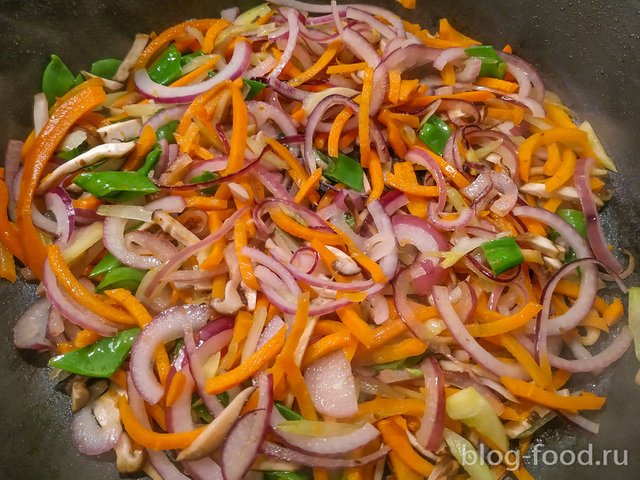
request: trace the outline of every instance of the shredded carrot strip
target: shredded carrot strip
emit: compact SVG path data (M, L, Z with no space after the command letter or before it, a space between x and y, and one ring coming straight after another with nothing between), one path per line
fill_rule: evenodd
M186 377L183 372L177 371L174 375L169 386L166 396L165 402L167 407L171 407L179 397L183 390L186 385Z
M354 306L349 306L338 310L337 312L338 316L343 323L349 330L353 336L357 339L366 347L370 348L375 343L375 333L371 327L362 319L356 311Z
M314 64L299 75L288 81L289 86L296 87L308 81L320 73L332 60L339 50L340 46L340 42L332 42Z
M351 73L363 70L369 65L365 62L360 62L358 63L330 65L332 66L327 67L326 72L328 75L337 74Z
M174 433L159 433L144 427L136 418L125 396L121 396L118 402L118 406L122 422L127 433L133 440L142 446L148 448L155 450L162 450L183 449L191 445L196 438L201 434L205 427L200 427L188 432Z
M517 342L513 336L509 334L505 334L500 337L502 346L525 368L538 387L543 388L547 388L551 383L551 376L546 374L546 372L538 366L533 358L525 348Z
M175 87L188 85L198 79L203 75L212 70L215 65L220 57L216 55L208 61L189 73L181 77L177 80L173 82L170 86Z
M139 140L137 142L134 150L122 167L122 170L129 171L135 170L141 167L144 159L154 146L156 142L156 134L154 130L150 125L146 125L142 130Z
M327 144L328 146L328 154L332 157L337 158L339 154L339 143L341 134L345 124L353 115L352 109L345 107L336 117L332 125L329 135Z
M376 152L372 150L370 158L369 172L371 183L371 191L368 198L367 203L371 203L372 201L377 200L381 197L384 190L384 180L382 168L380 160Z
M310 192L315 191L322 177L322 168L317 168L304 184L302 186L294 198L294 203L302 203L308 196Z
M221 393L245 381L266 365L270 361L279 353L285 341L286 329L282 328L279 332L262 347L251 355L237 367L229 371L208 379L206 383L207 393L212 394Z
M414 449L408 439L406 434L407 428L406 422L403 417L397 416L380 420L376 425L382 435L384 441L400 459L404 462L415 472L427 478L433 470L433 465L418 454Z
M306 326L309 307L310 297L308 292L303 292L298 298L296 315L293 324L276 362L274 366L274 371L278 371L278 367L282 368L281 372L284 372L284 365L288 362L295 365L294 358L294 354ZM274 377L274 385L278 383L281 378L276 374Z
M321 338L317 341L307 347L301 365L301 369L304 369L319 359L344 347L353 339L348 332L336 331L338 332L331 333Z
M394 69L394 70L389 71L389 84L387 96L390 103L394 104L394 105L398 103L400 95L401 75L400 71Z
M425 405L424 401L408 398L391 398L377 397L374 399L358 404L358 415L363 416L372 416L377 419L385 418L398 415L402 415L420 417L424 412Z
M328 245L343 245L345 242L345 238L340 235L322 232L312 229L301 224L294 220L281 210L270 211L269 214L278 227L290 234L296 237L311 240L315 238Z
M259 286L254 274L250 259L241 253L242 248L248 245L248 236L246 220L239 219L234 226L234 241L237 259L243 281L250 289L259 290Z
M498 320L489 323L473 324L466 326L469 333L475 337L486 337L500 335L514 330L520 328L525 325L542 310L542 306L533 302L529 302L513 315L502 317Z
M428 105L438 99L454 99L463 100L471 102L483 102L490 99L495 98L495 96L492 92L480 90L480 91L463 92L452 94L421 96L412 100L411 105L415 107L423 107Z

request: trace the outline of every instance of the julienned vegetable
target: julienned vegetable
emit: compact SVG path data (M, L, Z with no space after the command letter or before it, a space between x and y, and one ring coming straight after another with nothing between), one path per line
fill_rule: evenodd
M625 314L623 297L599 297L599 291L612 277L624 292L623 271L603 236L596 208L604 204L606 172L591 168L591 159L612 167L592 133L581 130L531 66L506 47L487 46L456 31L445 19L433 33L375 6L324 5L275 0L240 14L234 7L217 18L188 20L150 37L139 34L125 59L98 60L79 79L54 55L43 76L43 94L34 101L35 133L24 142L11 141L0 186L0 276L13 282L21 272L42 281L42 297L17 321L15 346L52 353L51 365L71 373L76 408L85 376L106 378L112 387L101 397L103 382L87 381L91 402L73 417L73 436L83 453L104 453L115 448L119 466L131 443L136 461L131 468L167 479L264 477L270 479L382 478L495 478L513 465L488 465L480 459L481 443L502 451L527 446L536 430L553 417L565 418L594 434L599 426L580 412L601 409L607 398L567 386L573 373L599 374L623 355L638 334L638 291L631 288L629 303L630 328L615 326ZM530 478L523 465L515 476Z
M80 375L92 377L110 378L122 364L128 355L134 340L140 332L139 328L134 328L118 333L115 337L101 339L91 345L65 354L54 357L49 361L49 365L56 368Z

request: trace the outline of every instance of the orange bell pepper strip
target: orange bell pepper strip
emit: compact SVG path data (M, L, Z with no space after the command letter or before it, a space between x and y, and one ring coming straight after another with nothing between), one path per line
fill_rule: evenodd
M0 278L3 278L11 282L15 282L17 278L14 257L6 246L0 240Z
M353 73L362 70L363 70L369 65L365 62L357 62L359 63L346 64L342 64L332 65L326 68L326 72L328 75L349 73Z
M539 147L546 146L558 142L575 149L578 154L589 156L592 152L590 147L587 133L576 128L553 128L535 134L530 137L521 144L518 149L519 169L520 176L524 182L529 182L530 171L533 155Z
M478 41L465 35L454 29L446 18L442 18L444 19L440 19L439 26L439 30L438 37L441 39L457 42L459 46L465 47L469 47L473 45L481 45Z
M419 474L413 469L401 458L399 454L392 450L389 454L389 458L391 466L391 469L394 473L394 478L406 480L424 480L424 476Z
M424 477L428 477L433 470L433 465L418 454L410 443L406 433L407 429L406 422L402 417L397 416L384 419L377 422L376 426L380 430L384 443L388 445L396 455L414 471Z
M559 167L551 178L545 181L545 190L548 192L553 192L561 187L571 180L575 173L575 169L577 158L575 153L570 149L565 149L562 156L562 160Z
M291 358L283 363L283 367L286 372L287 382L291 391L297 400L299 410L303 417L309 420L316 420L317 416L313 402L299 367L294 363Z
M356 339L368 348L375 343L375 332L357 313L354 306L348 306L340 309L336 312L342 322Z
M487 77L481 77L475 81L476 85L482 86L499 90L509 93L514 93L518 90L519 86L517 83L507 81L499 79Z
M280 331L263 346L251 355L237 367L229 371L208 379L206 383L206 389L209 394L214 394L221 393L247 380L277 356L285 343L286 329L284 326Z
M3 180L0 180L0 239L5 247L11 252L11 254L25 263L23 249L18 230L13 222L9 220L7 213L9 195L7 186Z
M130 291L120 288L107 290L103 293L108 297L120 303L131 316L136 319L139 326L143 328L153 319L147 310Z
M96 295L88 290L77 280L70 270L63 258L58 246L52 245L47 247L46 252L51 267L62 289L71 296L74 300L98 315L110 321L126 325L137 325L136 320L128 313L124 311L107 304Z
M232 94L232 116L233 122L232 129L232 133L230 141L230 148L227 167L224 172L225 176L238 171L243 167L245 154L248 123L248 110L241 90L233 81L228 84Z
M502 376L500 380L503 384L513 395L550 408L565 410L572 412L576 412L582 410L600 410L606 401L606 397L600 397L588 392L584 392L579 395L569 396L564 396L544 390L536 385L524 381Z
M529 302L513 315L503 316L498 320L487 323L473 324L467 325L467 329L472 336L477 337L486 337L495 336L515 330L524 326L541 311L542 306L536 303Z
M184 373L178 370L173 377L167 391L165 402L167 407L171 407L179 397L183 390L186 385L186 377Z
M24 251L23 259L26 264L39 279L42 275L42 270L46 256L45 248L39 233L33 223L31 209L34 194L46 165L58 146L72 126L84 115L105 101L106 95L102 87L102 80L95 78L86 81L74 88L56 102L51 115L24 159L24 167L17 204L17 225L20 232L20 240L23 245L28 245L28 249Z
M510 334L500 335L500 343L517 361L524 368L534 381L539 388L547 388L551 383L552 379L550 370L543 369L536 363L534 359L524 347Z
M202 46L202 50L204 54L209 54L212 52L217 36L225 29L230 25L229 22L223 20L215 23L208 28L206 32Z
M372 203L371 202L380 198L384 190L384 177L380 160L376 152L372 150L370 157L369 173L371 185L371 190L366 204Z
M200 427L187 432L175 433L158 433L143 426L136 418L132 410L126 397L121 396L118 402L118 406L122 422L125 430L131 438L133 440L142 446L154 450L162 450L183 449L191 445L196 438L201 434L205 427Z
M291 87L296 87L308 81L317 75L328 65L338 52L342 42L335 41L330 44L314 64L306 70L292 79L288 82Z

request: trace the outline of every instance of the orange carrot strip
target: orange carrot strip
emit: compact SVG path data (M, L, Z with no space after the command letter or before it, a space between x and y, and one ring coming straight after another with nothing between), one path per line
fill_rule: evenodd
M551 384L551 380L550 370L547 372L538 365L526 349L510 334L505 334L500 337L500 341L502 345L524 368L534 381L539 388L546 388Z
M314 64L299 75L288 81L289 86L296 87L308 81L320 73L331 61L337 53L340 48L341 42L334 41L330 44Z
M467 325L467 329L472 336L477 337L486 337L500 335L514 330L520 328L525 325L535 316L540 312L542 306L536 303L528 302L516 313L508 316L504 316L500 319L489 323L475 324Z
M368 198L367 203L369 203L380 198L384 190L384 178L380 160L376 152L372 150L370 157L369 173L371 185L371 191Z
M377 397L374 399L358 404L358 415L371 415L378 419L386 418L397 415L407 415L419 417L424 413L425 403L421 400L410 398L389 398Z
M308 240L317 239L327 245L341 245L345 244L345 239L343 235L320 232L305 226L299 223L281 210L277 210L269 212L269 213L274 222L280 228L296 237Z
M426 350L427 346L424 342L416 338L407 338L396 343L383 346L360 357L358 360L364 364L382 364L404 359L410 357L420 355Z
M225 21L219 21L210 26L207 30L205 36L202 46L202 50L204 54L209 54L212 52L217 36L225 29L229 26L229 23Z
M136 319L139 326L143 328L153 319L146 309L130 291L120 288L107 290L103 293L108 297L120 303L131 316Z
M343 64L333 65L326 68L326 73L330 75L335 74L351 73L363 70L369 65L365 62L360 62L358 63L347 64Z
M415 472L427 478L433 470L433 465L418 454L412 446L406 434L407 430L406 422L403 417L396 416L380 420L376 425L380 431L384 441L400 459L410 467Z
M57 279L64 291L70 295L74 300L98 315L103 317L108 320L128 325L137 325L135 319L128 313L107 304L96 295L85 288L74 276L65 262L58 246L52 245L47 247L47 252L49 263Z
M338 316L342 322L348 329L354 337L360 341L365 347L369 348L375 343L375 332L360 316L356 311L354 306L347 306L337 311Z
M24 251L23 260L35 275L40 278L42 274L42 270L47 254L39 233L33 223L31 211L33 196L45 167L58 145L66 135L70 128L85 114L104 102L106 96L102 86L102 80L96 78L87 80L71 90L67 94L57 101L47 122L25 157L23 171L17 204L17 225L20 232L20 240L23 245L28 245L28 249ZM21 252L18 250L13 254Z
M327 145L329 157L330 156L337 158L339 154L339 143L341 134L345 124L350 119L354 112L346 106L336 117L330 129Z
M146 156L154 146L156 142L156 134L154 128L147 124L143 129L133 151L123 165L121 170L130 171L136 170L141 167Z
M216 55L206 62L190 72L184 75L169 85L172 87L184 86L193 82L200 77L205 74L212 69L220 58L220 56Z
M323 173L322 168L317 168L313 173L302 186L295 196L293 201L298 204L308 198L310 192L315 192Z
M187 432L175 433L159 433L144 427L136 418L125 396L121 396L118 402L118 406L123 424L126 431L133 440L142 446L148 448L155 450L162 450L183 449L191 445L196 438L201 434L205 427L200 427Z
M14 257L6 246L0 240L0 277L7 280L14 283L17 278Z
M600 410L606 401L606 397L597 396L588 392L584 392L579 395L569 396L563 396L542 389L530 383L524 381L502 376L500 380L511 393L518 397L523 398L544 406L554 409L560 409L572 412L576 412L580 410Z
M259 286L254 274L250 259L241 253L243 247L247 246L248 242L247 221L241 218L234 224L234 242L237 259L243 282L250 288L254 290L259 290Z
M401 75L401 71L393 69L389 73L389 89L387 95L388 101L394 105L398 103L400 95Z
M364 72L364 76L360 103L360 107L358 115L359 140L360 144L360 161L363 167L368 167L370 162L370 154L371 148L370 141L370 134L369 130L370 126L370 120L369 116L371 97L373 93L373 68L367 67Z
M488 91L480 90L476 91L463 92L452 94L435 95L416 97L411 103L412 106L419 107L423 107L428 105L434 101L440 99L454 99L463 100L471 102L482 102L496 97L494 93Z
M8 189L4 181L0 179L0 240L10 253L18 258L25 263L25 256L18 231L14 223L9 220L7 212L9 198Z
M352 338L348 332L338 331L320 338L319 340L307 347L301 364L301 368L304 369L319 359L342 348L350 342Z
M251 355L237 367L229 371L208 379L206 383L206 389L209 394L214 394L221 393L245 381L261 369L278 355L285 342L286 328L283 328L262 347Z

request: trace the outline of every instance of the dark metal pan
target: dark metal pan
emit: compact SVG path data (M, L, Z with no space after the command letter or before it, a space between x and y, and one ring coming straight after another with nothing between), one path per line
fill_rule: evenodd
M637 51L640 46L640 3L636 0L609 2L589 0L448 0L419 0L416 11L402 12L392 1L377 1L428 27L441 17L448 17L458 29L496 45L511 44L516 52L540 68L548 87L560 94L582 119L590 120L620 170L611 178L615 196L603 212L609 242L629 249L637 257L640 252L638 209L640 205L640 176L637 165L640 141L637 130L640 123L640 63ZM39 0L0 0L0 146L3 150L9 138L23 138L31 128L31 96L38 91L41 72L51 53L58 53L75 70L88 67L93 59L124 56L135 32L158 31L185 18L216 16L221 8L236 5L243 9L257 1L201 1L101 0L47 1ZM18 353L12 346L12 325L35 297L35 285L0 283L1 332L0 341L0 391L0 478L8 480L63 479L107 479L118 478L111 458L88 458L76 453L70 441L68 397L55 390L42 357ZM556 422L535 440L539 443L537 459L531 454L528 463L538 479L629 479L640 478L640 388L632 382L639 365L630 350L624 359L600 378L584 377L584 382L599 392L609 392L609 401L598 419L602 425L600 435L590 436ZM591 444L593 465L563 465L559 455L555 465L544 465L555 458L549 451L588 449ZM618 464L624 460L623 451L627 450L627 466L614 465L614 453L608 454L608 465L603 465L603 450L618 450ZM637 274L629 282L638 284Z

